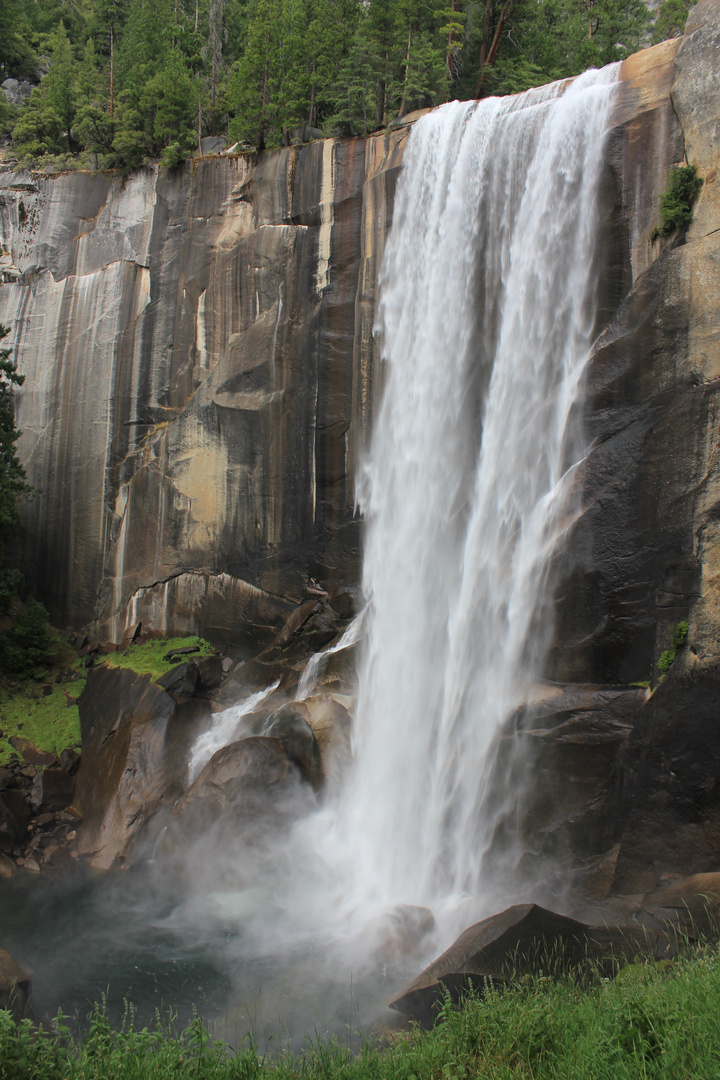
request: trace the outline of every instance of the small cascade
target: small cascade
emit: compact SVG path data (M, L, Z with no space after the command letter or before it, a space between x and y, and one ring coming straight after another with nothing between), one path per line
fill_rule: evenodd
M364 626L365 608L349 624L339 640L333 645L312 655L304 668L300 678L296 695L296 700L302 701L309 697L316 686L327 659L332 656L356 645L362 636Z
M250 696L240 703L214 714L212 726L198 737L192 749L188 766L188 783L192 783L215 753L230 743L242 737L244 733L243 719L249 715L279 687L279 680L265 689Z

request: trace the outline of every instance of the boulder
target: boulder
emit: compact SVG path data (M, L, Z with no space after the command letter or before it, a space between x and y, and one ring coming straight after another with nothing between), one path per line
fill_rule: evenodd
M272 713L263 724L262 735L281 741L288 757L298 768L303 777L316 791L321 787L323 776L320 750L309 721L309 711L303 702L295 702L283 706Z
M202 657L194 661L196 667L198 672L200 688L205 691L213 690L220 686L224 676L223 663L222 658L218 655Z
M206 841L211 829L216 839L236 839L242 835L246 842L256 828L262 829L294 815L294 808L301 786L299 772L289 758L281 740L273 737L251 736L229 745L216 752L174 808L172 833Z
M26 1015L29 1007L31 991L31 975L21 967L8 951L0 947L0 1009L9 1010L18 1021Z
M57 760L57 756L55 753L42 750L37 747L29 740L19 736L14 736L8 740L10 744L22 757L27 763L36 766L48 766L54 764Z
M179 696L189 697L194 694L198 686L199 672L194 662L186 661L174 667L164 675L157 680L157 684L165 689L168 693Z
M328 694L321 694L306 699L302 702L307 716L307 721L315 738L319 750L322 774L332 790L337 790L351 759L351 740L352 720L346 708L332 696Z
M22 792L16 788L11 788L0 792L0 850L10 851L14 846L23 844L27 833L27 828L31 815L31 810L27 800Z
M57 768L52 769L48 768L38 772L34 779L31 795L31 803L35 810L41 812L63 810L72 803L73 799L75 783L73 777L63 769Z
M391 1008L410 1016L424 1024L431 1023L447 991L456 1002L469 989L481 993L488 984L503 984L525 974L554 974L571 970L591 977L597 974L612 974L619 964L625 963L640 953L666 956L671 948L670 940L665 934L639 927L594 927L531 903L513 906L470 927L435 961L431 964L390 1004Z
M531 700L518 711L501 734L489 785L488 804L493 806L496 826L493 842L484 864L484 873L500 875L504 888L524 889L546 879L552 870L565 874L615 847L619 842L623 824L617 808L617 759L628 743L635 719L648 696L644 688L582 685L561 687L553 684L538 686ZM612 883L612 871L583 879L584 894L590 898L594 881L595 897L608 896ZM509 867L516 866L516 881L509 881Z
M203 702L178 703L147 676L140 676L128 669L97 667L91 671L79 704L83 751L76 783L75 806L83 820L78 833L78 851L99 867L109 867L117 861L128 862L144 854L141 842L148 822L164 807L170 808L182 792L186 781L187 745L205 719L209 721L209 706Z

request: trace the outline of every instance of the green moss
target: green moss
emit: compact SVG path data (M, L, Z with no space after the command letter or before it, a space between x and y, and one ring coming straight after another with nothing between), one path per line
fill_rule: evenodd
M671 643L670 647L662 653L658 661L658 669L662 675L666 674L672 665L679 651L684 644L687 637L688 629L688 622L683 620L677 624L673 632Z
M0 691L0 764L5 763L14 751L8 740L18 735L28 739L41 750L58 753L67 748L78 749L80 745L80 729L79 714L76 702L85 685L85 679L75 681L52 684L52 693L47 696L43 695L41 683L25 684L15 691L9 690Z
M628 686L635 688L642 688L649 689L651 684L650 680L644 680L640 681L632 682Z
M668 237L677 230L686 229L693 219L693 208L704 182L698 175L695 165L675 166L671 169L667 187L661 198L661 211L662 225L654 229L652 235L653 242L659 236Z
M183 638L173 638L161 640L152 640L131 646L122 653L111 653L102 658L103 662L114 667L129 668L139 674L149 674L155 681L182 661L182 657L169 662L165 660L165 656L170 650L198 646L200 651L187 658L215 655L217 651L204 639L195 636Z

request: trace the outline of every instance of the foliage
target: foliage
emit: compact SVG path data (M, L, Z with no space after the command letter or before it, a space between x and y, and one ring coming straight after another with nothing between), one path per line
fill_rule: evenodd
M110 653L102 658L103 662L114 667L127 667L140 674L149 674L155 681L179 663L182 657L168 662L164 656L171 650L198 646L199 652L191 654L194 658L216 654L216 650L204 639L196 636L191 637L164 639L154 639L130 646L123 652Z
M688 625L687 621L681 621L676 626L673 633L670 647L662 653L658 661L658 669L662 675L667 673L675 660L679 651L685 643L688 631Z
M690 1076L695 1080L715 1080L720 1070L720 962L715 952L703 952L668 965L635 964L611 981L604 979L585 991L571 980L556 982L541 977L502 992L489 988L482 1000L470 997L456 1010L447 999L432 1031L416 1029L386 1036L381 1044L366 1040L357 1054L335 1042L309 1038L304 1052L263 1057L253 1043L245 1039L235 1051L212 1039L197 1017L183 1032L157 1020L153 1027L137 1029L130 1008L119 1030L112 1029L102 1009L93 1011L84 1040L74 1040L62 1016L56 1021L54 1031L35 1027L28 1020L16 1025L8 1013L0 1013L0 1080L99 1080L108 1076L116 1080L190 1080L253 1080L298 1080L462 1080L480 1076L489 1080L629 1080Z
M692 5L692 0L663 0L659 7L657 18L655 23L651 40L653 44L679 36L683 33L689 9Z
M65 164L71 152L84 164L127 169L158 160L173 166L195 151L203 134L222 134L250 148L276 147L313 134L364 134L380 129L402 114L448 100L515 92L621 58L647 41L650 16L644 0L154 0L85 0L79 5L60 0L5 0L0 7L0 73L42 80L12 123L17 152L29 164ZM654 35L677 34L684 20L686 0L663 0Z
M661 211L662 225L654 230L652 236L653 241L659 236L669 237L677 230L685 230L693 219L693 208L704 182L697 174L696 165L672 166L667 187L661 198Z
M0 670L5 674L13 676L34 677L40 674L52 664L54 656L53 642L46 608L38 601L29 596L21 611L14 616L12 628L0 638Z
M0 348L0 613L6 612L20 578L18 571L5 567L5 548L19 521L18 499L32 490L26 481L26 475L17 455L16 444L20 434L15 425L14 402L14 388L23 384L25 378L17 373L16 365L11 359L11 349ZM0 325L0 342L10 333L9 328Z

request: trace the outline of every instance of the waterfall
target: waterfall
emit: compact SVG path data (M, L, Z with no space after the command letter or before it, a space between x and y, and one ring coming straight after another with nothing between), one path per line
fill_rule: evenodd
M582 433L571 420L594 330L599 272L599 188L618 65L516 96L442 106L414 124L406 151L381 278L378 328L386 382L358 498L366 523L363 589L369 601L354 744L354 767L329 826L328 860L339 860L356 902L374 907L405 901L433 906L488 889L481 870L498 809L485 802L493 740L542 672L550 635L548 572L570 514L573 470L583 453Z

